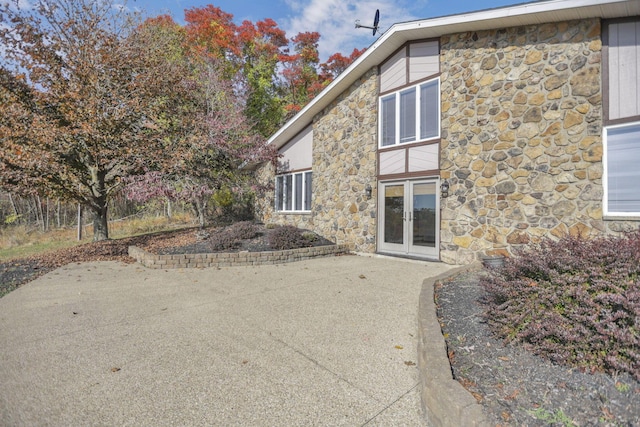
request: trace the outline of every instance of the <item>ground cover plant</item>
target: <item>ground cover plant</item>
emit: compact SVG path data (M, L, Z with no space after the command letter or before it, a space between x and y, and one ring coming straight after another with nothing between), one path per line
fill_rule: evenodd
M271 248L278 250L289 249L293 249L310 246L315 235L305 233L304 231L292 226L284 226L278 227L272 230L268 237L268 242Z
M231 225L213 234L210 239L211 248L214 252L238 248L241 244L243 240L251 239L257 236L258 232L258 227L252 221L243 221Z
M578 237L566 237L558 241L546 240L526 247L510 258L506 259L503 267L491 269L481 282L486 292L486 319L493 332L505 340L523 343L527 349L560 364L577 367L588 372L602 371L613 374L625 371L640 381L640 231L620 237L604 237L588 240Z

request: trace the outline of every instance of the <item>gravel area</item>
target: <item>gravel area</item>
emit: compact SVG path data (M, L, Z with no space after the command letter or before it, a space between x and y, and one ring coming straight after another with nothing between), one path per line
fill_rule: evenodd
M559 366L526 351L519 345L506 345L492 336L488 326L482 320L483 307L481 301L483 291L479 284L481 269L461 274L436 286L436 302L438 315L448 348L453 375L482 405L492 424L504 426L640 426L640 383L627 374L614 377L600 373L586 373L564 366Z

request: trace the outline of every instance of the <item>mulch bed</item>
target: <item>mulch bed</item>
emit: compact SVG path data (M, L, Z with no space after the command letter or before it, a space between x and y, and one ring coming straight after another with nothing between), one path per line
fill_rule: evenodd
M484 310L481 302L483 291L479 283L480 275L484 273L479 270L461 274L436 286L436 302L438 315L446 342L454 376L482 405L492 424L504 426L544 426L548 425L571 426L640 426L640 383L626 374L615 377L601 373L586 373L570 367L556 365L547 360L526 351L519 345L505 345L494 337L481 317Z
M215 252L211 246L209 238L223 227L211 227L203 230L196 227L161 232L126 238L89 243L55 251L47 254L11 260L0 263L0 297L52 270L73 262L110 261L119 261L129 263L136 261L128 255L128 246L137 246L156 254L208 253ZM245 240L237 247L223 252L256 251L272 250L268 244L268 234L273 231L260 224L257 237ZM316 240L309 242L309 246L331 245L335 243L318 236Z

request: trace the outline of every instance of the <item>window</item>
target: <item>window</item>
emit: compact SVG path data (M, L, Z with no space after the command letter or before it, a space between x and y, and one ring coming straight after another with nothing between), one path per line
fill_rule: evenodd
M640 19L630 18L606 21L603 30L603 76L608 77L603 80L603 93L604 121L605 127L603 131L603 185L604 189L603 210L605 216L640 217L640 169L638 165L640 161Z
M605 193L604 206L604 215L635 216L640 215L640 191L638 187L640 180L640 169L638 165L640 161L640 122L605 128L604 137L604 145L605 149L604 158L604 189Z
M305 212L311 210L312 184L312 171L280 175L276 177L275 211L283 212Z
M380 144L383 147L438 138L440 133L440 115L439 106L440 102L439 91L439 79L435 79L385 96L380 98L380 133L381 137Z

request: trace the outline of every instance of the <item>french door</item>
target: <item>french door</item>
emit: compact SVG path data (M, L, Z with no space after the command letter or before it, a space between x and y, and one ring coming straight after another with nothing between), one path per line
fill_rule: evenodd
M379 212L378 251L404 255L439 259L439 200L437 192L437 178L428 180L410 180L379 183Z

